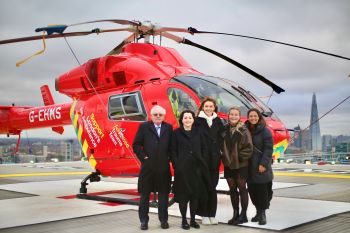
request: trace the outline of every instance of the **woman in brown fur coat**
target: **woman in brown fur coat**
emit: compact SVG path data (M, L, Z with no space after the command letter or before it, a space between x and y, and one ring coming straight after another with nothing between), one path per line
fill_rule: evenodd
M240 108L234 107L228 111L228 123L223 134L224 141L223 146L223 154L222 159L224 166L224 176L226 179L230 189L230 194L233 211L233 218L227 222L229 224L234 225L248 222L246 213L248 205L248 193L247 189L248 167L249 160L252 155L253 147L251 136L249 131L241 121L240 118ZM239 198L241 202L241 212L239 215Z

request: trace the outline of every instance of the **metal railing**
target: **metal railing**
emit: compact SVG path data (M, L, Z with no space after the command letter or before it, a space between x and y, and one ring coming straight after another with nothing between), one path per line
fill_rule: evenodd
M280 161L293 162L302 163L306 163L308 160L312 163L324 162L328 163L345 164L350 164L350 153L344 152L311 152L307 153L289 154L285 154L279 158Z

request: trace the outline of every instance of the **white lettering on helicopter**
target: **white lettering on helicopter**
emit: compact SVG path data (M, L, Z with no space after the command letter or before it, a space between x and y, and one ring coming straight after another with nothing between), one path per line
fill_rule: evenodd
M115 128L113 128L111 132L109 134L110 138L115 146L117 146L119 144L120 147L124 146L123 145L122 141L121 141L116 132Z
M30 123L34 123L36 120L40 122L45 121L52 120L56 120L61 118L61 108L60 106L58 107L44 109L40 109L40 110L36 112L35 110L30 111L28 117L29 115L29 121Z
M89 115L85 120L85 118L83 115L82 118L86 132L88 135L90 140L93 145L93 148L96 148L97 146L96 142L94 138L94 135L96 138L96 136L98 137L98 141L97 141L99 144L100 140L98 136L97 136L96 132L92 126L91 121L89 119ZM94 132L91 132L92 131Z
M117 146L117 141L120 147L124 146L122 145L124 144L126 148L129 148L130 146L127 141L125 137L124 136L122 128L121 130L116 124L109 134L110 138L115 146Z
M94 129L95 129L101 138L101 140L104 136L104 134L100 127L95 118L94 114L93 112L90 116L91 120L93 124Z

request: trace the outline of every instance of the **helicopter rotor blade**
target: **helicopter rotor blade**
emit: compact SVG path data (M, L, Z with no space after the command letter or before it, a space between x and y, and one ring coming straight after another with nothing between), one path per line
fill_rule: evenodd
M88 31L75 32L65 33L55 34L45 35L35 36L16 38L12 39L2 40L1 39L0 44L5 44L21 42L37 40L40 40L44 38L47 39L57 38L66 37L83 36L96 33L97 34L110 32L127 31L131 31L131 29L130 28L112 29L104 29L106 30L98 29L99 28Z
M136 33L134 33L125 39L119 44L108 53L106 54L109 55L115 55L120 53L124 45L125 45L132 42L133 41L137 38L138 34L138 33L134 32Z
M280 93L286 91L261 75L257 73L249 68L226 56L218 52L206 47L199 44L193 42L189 40L184 38L183 42L182 43L196 47L213 54L219 57L232 64L256 78L272 88L276 93L280 94Z
M237 34L228 33L220 32L204 31L200 31L194 28L190 27L188 29L188 33L193 34L212 34L225 35L239 37L253 39L268 42L275 43L292 47L310 51L322 54L339 58L347 60L350 60L350 58L348 57L343 56L318 50L305 47L288 43L272 40L256 37L249 36Z
M185 38L182 38L166 32L162 32L161 35L169 39L176 41L176 42L186 44L203 50L213 54L236 66L237 67L248 73L272 88L276 93L280 94L280 93L286 91L280 87L264 77L249 68L230 58L218 52L201 45L193 42Z
M86 24L101 22L107 22L116 23L122 25L141 26L140 25L142 24L138 21L123 20L119 19L107 19L103 20L99 20L83 22L69 25L67 26L74 26Z
M160 35L172 40L178 43L183 43L184 38L177 36L167 32L163 32L161 33L160 34Z
M36 28L35 31L36 32L46 31L48 35L50 35L54 33L62 33L69 27L87 24L102 22L107 22L116 23L122 25L129 25L133 27L140 26L141 24L140 22L134 21L125 20L113 19L107 20L109 19L105 20L100 20L90 21L78 23L67 25L62 24L56 25L51 25L44 27Z
M189 30L186 28L182 28L166 27L162 27L157 29L156 30L156 31L161 33L166 32L180 32L189 33Z

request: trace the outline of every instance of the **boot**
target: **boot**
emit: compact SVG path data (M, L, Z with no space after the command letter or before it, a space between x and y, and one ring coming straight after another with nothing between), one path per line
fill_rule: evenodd
M196 219L191 219L190 223L190 227L192 227L198 229L200 228L200 225L194 220Z
M190 225L188 223L186 219L183 219L182 221L182 225L181 225L184 230L189 230L190 229Z
M261 213L260 209L256 209L256 214L251 220L251 222L258 222L260 219L260 211Z
M242 210L241 214L239 216L236 224L240 224L248 222L247 216L246 214L246 210Z
M239 209L234 209L234 211L232 219L231 218L228 222L229 225L235 225L238 220L239 216Z
M261 225L265 225L266 223L266 217L265 210L261 210L260 215L259 223L257 224Z

